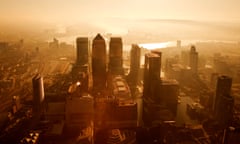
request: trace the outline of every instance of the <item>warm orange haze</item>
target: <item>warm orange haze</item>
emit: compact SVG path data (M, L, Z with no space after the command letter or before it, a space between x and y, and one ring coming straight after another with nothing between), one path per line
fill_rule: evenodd
M163 0L140 0L123 0L119 1L115 0L93 0L89 1L85 0L72 0L68 1L62 0L44 0L40 1L28 0L23 0L19 1L13 0L2 0L0 6L1 31L0 38L19 38L23 35L30 36L33 40L37 37L33 33L29 34L26 32L35 32L38 36L38 38L48 39L52 37L52 36L57 37L68 35L90 34L99 32L110 33L120 35L134 35L131 33L141 33L145 40L147 38L154 42L169 40L184 39L204 39L217 40L221 39L228 40L237 40L239 36L240 27L239 29L240 18L239 14L240 2L237 0L230 0L226 1L212 0L211 1L205 0L180 0L182 1L174 0L167 1Z
M0 144L51 144L55 143L62 144L219 144L240 144L240 138L240 10L240 0L94 0L1 0L0 7Z

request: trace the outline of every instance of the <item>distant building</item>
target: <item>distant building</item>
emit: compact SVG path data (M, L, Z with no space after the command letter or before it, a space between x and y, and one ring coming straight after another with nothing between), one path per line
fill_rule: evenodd
M89 47L89 41L87 37L78 37L76 40L77 54L77 58L76 63L79 65L83 65L88 63Z
M104 39L100 34L96 34L98 35L93 39L92 50L92 70L93 84L93 88L98 91L104 89L106 86L106 70L107 72L106 65L106 60L107 62L106 55L106 44Z
M138 77L137 76L139 75L140 63L141 51L140 47L136 44L133 44L131 49L130 56L130 71L129 75L130 79L136 82ZM134 79L136 80L133 80Z
M49 43L49 48L50 48L54 49L59 48L59 42L55 37L52 42Z
M189 65L193 74L197 74L198 70L198 52L196 50L195 46L191 46L190 53Z
M231 121L233 116L233 112L234 100L231 94L232 78L231 78L227 76L219 76L217 80L216 92L214 102L214 115L217 121L221 124L225 126L229 125Z
M109 64L108 68L111 73L114 74L123 74L123 66L122 68L123 60L123 46L121 37L111 37L109 47Z
M40 115L42 111L43 107L44 95L44 88L43 77L39 74L35 75L32 79L33 91L33 111L36 115Z

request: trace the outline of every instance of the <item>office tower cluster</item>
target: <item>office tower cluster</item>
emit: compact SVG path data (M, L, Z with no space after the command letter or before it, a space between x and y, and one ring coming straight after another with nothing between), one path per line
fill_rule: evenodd
M78 67L73 74L79 73L79 70L82 71L81 69L87 69L87 75L89 74L91 69L92 75L92 87L94 90L99 92L105 89L107 85L107 76L109 72L112 75L123 75L123 60L122 56L123 52L123 48L122 39L119 37L112 37L110 38L109 47L109 53L107 52L107 47L106 42L102 35L101 34L97 34L95 38L92 40L91 57L91 61L89 58L90 55L89 44L90 43L87 37L81 37L77 38L77 55L76 66L74 67ZM107 58L107 54L109 54L109 59Z
M148 53L145 55L144 74L144 79L143 100L143 121L145 125L152 125L152 122L168 120L173 120L175 116L177 107L177 98L179 94L179 85L177 81L176 80L168 79L164 79L160 77L161 71L161 52L155 51L150 52L152 53ZM170 117L166 117L166 115L161 115L162 111L167 111L172 114Z
M90 51L89 48L89 41L86 37L81 37L77 38L77 52L76 67L82 67L88 64L90 71L86 74L93 77L91 78L92 87L91 91L94 98L95 104L95 109L97 112L95 113L94 122L97 127L107 126L112 127L126 127L130 125L137 125L137 104L133 102L130 89L124 75L123 66L123 46L121 37L111 37L109 43L109 51L107 51L107 44L104 38L101 34L97 34L92 41L92 46ZM79 73L81 70L76 68L75 73ZM135 66L135 70L136 72L139 66ZM79 89L75 84L73 88ZM125 115L128 110L130 115ZM79 85L85 85L84 83ZM66 100L69 102L72 100ZM135 65L140 65L136 63ZM91 58L89 58L91 54Z

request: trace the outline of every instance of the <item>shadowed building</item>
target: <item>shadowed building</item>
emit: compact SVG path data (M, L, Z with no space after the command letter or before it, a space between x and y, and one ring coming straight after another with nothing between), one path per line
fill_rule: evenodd
M71 129L77 129L84 128L90 125L92 125L91 124L93 120L93 116L94 108L93 99L91 96L87 95L80 97L75 96L71 97L68 97L66 100L66 114L66 126Z
M106 111L107 113L105 117L107 118L105 121L105 125L109 128L126 128L137 127L137 103L133 102L107 102L107 106Z
M161 56L158 55L160 54L151 53L149 53L145 55L144 73L144 84L143 95L144 97L148 97L150 94L151 96L150 92L151 86L154 85L154 82L160 79L161 60Z
M132 44L131 52L130 63L130 75L132 76L136 76L138 73L140 66L140 56L141 56L140 54L141 50L139 46L136 44Z
M44 90L43 77L39 74L38 74L34 76L32 80L33 90L33 111L35 115L40 115L42 110L44 98Z
M93 85L93 89L98 90L100 90L106 87L106 44L104 39L100 34L96 34L98 35L93 39L92 50L92 67Z
M193 74L197 74L198 70L198 52L196 52L196 50L195 46L191 46L190 53L189 65Z
M77 51L77 58L76 63L79 65L83 65L88 63L88 56L89 42L87 37L79 37L76 39Z
M157 51L152 51L152 52L145 55L144 75L144 79L143 100L143 121L145 125L150 125L154 122L157 122L167 120L173 120L176 113L177 103L177 98L179 94L179 85L177 81L175 80L168 80L162 79L160 78L161 66L161 52Z
M128 82L131 89L132 95L134 96L136 89L136 87L138 83L143 77L143 68L141 71L140 66L140 61L141 51L140 47L136 44L132 44L130 55L130 71L127 77Z
M217 121L221 124L225 126L229 124L230 124L231 120L232 120L233 112L234 100L231 94L232 78L231 78L227 76L219 76L217 80L216 92L214 104L214 115Z
M123 50L123 46L121 37L111 37L110 41L109 56L109 68L108 66L109 71L113 74L123 74L123 70L122 66L123 62L122 57Z

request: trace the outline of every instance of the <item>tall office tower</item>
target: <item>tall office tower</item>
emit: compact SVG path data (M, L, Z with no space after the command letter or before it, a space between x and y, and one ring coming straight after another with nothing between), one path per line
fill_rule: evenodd
M92 50L92 69L93 85L93 89L98 90L100 90L106 87L106 46L104 38L99 34L97 34L97 36L93 39Z
M88 53L89 46L89 42L87 37L79 37L76 39L77 51L77 58L76 63L79 65L83 65L88 63L88 55L89 51Z
M231 78L227 76L219 76L217 80L216 93L214 103L214 115L217 121L219 121L219 123L225 125L229 124L230 120L232 119L233 113L234 100L232 96L231 97L231 92L232 78Z
M44 95L44 88L43 77L39 74L35 75L32 79L33 91L33 111L36 116L39 116L41 113L43 107Z
M143 96L145 97L149 97L147 96L152 95L150 93L152 86L152 85L156 85L154 83L158 80L160 80L161 64L161 58L159 54L153 53L149 53L145 55L145 59L144 72L144 85Z
M133 83L136 83L138 78L140 66L140 55L141 57L140 50L141 50L139 46L135 44L132 44L132 46L130 54L130 69L129 78L132 82L133 80Z
M110 41L109 56L109 66L108 68L112 74L123 74L123 70L122 66L123 62L122 58L123 56L122 57L123 50L123 46L121 37L111 37Z
M160 73L161 75L161 61L162 53L161 52L156 50L152 50L151 52L158 55L160 58L158 60L160 61L156 63L159 64L159 77L161 77Z
M196 50L195 46L191 46L190 53L189 65L193 74L197 74L198 70L198 52L196 52Z

